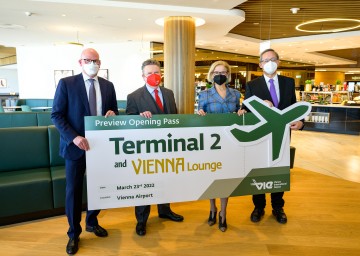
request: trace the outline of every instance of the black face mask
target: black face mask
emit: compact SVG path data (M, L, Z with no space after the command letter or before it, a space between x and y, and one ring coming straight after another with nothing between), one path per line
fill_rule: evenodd
M213 79L213 80L216 84L221 85L223 84L227 81L227 77L224 75L218 74L220 75L215 75Z

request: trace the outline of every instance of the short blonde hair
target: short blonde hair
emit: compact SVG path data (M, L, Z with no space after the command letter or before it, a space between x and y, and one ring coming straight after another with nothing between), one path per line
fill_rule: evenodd
M215 61L211 66L208 72L207 79L209 82L213 83L213 80L212 75L214 71L215 68L220 65L224 66L227 69L228 75L227 83L231 81L231 70L230 66L227 62L223 61Z

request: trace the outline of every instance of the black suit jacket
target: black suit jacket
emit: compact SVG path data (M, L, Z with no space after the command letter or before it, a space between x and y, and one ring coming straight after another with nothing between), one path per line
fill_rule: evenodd
M145 84L144 86L138 89L127 96L127 100L126 113L129 115L138 115L145 111L149 111L153 114L177 114L177 109L173 91L169 89L163 87L159 87L161 91L163 97L164 105L164 112L162 112L156 103L154 99L147 89Z
M294 79L284 76L278 75L279 89L280 97L280 101L278 107L278 109L282 110L297 102L296 101L295 86ZM247 83L246 88L245 95L245 99L246 99L254 95L258 97L263 100L268 100L272 102L272 99L266 82L264 76L261 76ZM245 106L241 107L249 111Z

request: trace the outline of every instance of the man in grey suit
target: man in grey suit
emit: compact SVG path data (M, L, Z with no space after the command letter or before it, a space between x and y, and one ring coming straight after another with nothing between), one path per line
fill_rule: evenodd
M160 62L150 59L143 62L142 67L142 76L145 82L145 85L128 95L127 102L126 113L129 115L139 115L146 118L151 118L153 114L177 114L177 109L174 95L172 91L163 87L159 87L161 80ZM136 232L139 236L144 236L146 233L146 225L150 212L150 205L135 206L135 214L137 219ZM170 209L170 204L158 204L158 214L160 218L166 218L178 222L183 221L184 217L175 213Z
M295 87L294 79L277 74L277 68L280 62L278 53L272 49L267 49L260 54L260 61L259 65L263 71L263 75L247 83L245 94L245 99L249 98L254 95L265 101L270 107L274 107L283 110L296 102ZM271 204L273 209L272 212L278 222L284 225L287 221L287 217L283 209L284 203L285 203L283 199L284 192L279 192L275 193L271 193ZM265 194L253 195L253 202L255 207L250 217L252 222L259 222L265 213L266 199ZM290 130L298 130L303 128L304 124L302 121L296 121L290 124ZM244 112L250 111L244 105L242 108Z

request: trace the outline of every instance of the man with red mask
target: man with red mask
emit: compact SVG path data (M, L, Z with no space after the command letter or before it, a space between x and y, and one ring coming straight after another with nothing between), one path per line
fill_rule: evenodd
M160 64L157 60L149 59L142 63L142 76L145 82L145 85L128 95L127 102L126 113L129 115L139 115L146 118L151 118L153 114L177 114L177 108L173 92L166 88L159 86L161 82L161 73ZM146 233L146 225L150 212L150 205L135 206L135 214L137 219L136 232L139 236L144 236ZM179 222L183 221L184 217L175 213L170 209L170 203L165 204L158 204L158 214L160 218L164 218Z

